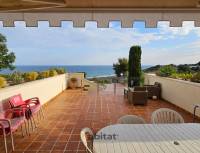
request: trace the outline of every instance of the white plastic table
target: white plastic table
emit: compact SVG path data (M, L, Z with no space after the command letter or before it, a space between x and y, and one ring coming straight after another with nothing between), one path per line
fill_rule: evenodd
M133 124L119 124L108 126L100 130L96 135L93 143L93 147L94 153L200 153L200 124L188 123L182 124L158 124L160 125L146 124L137 125Z

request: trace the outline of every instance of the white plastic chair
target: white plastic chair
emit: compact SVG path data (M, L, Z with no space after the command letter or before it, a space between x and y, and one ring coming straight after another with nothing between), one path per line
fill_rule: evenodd
M87 152L92 153L93 153L93 139L94 135L91 129L89 128L85 128L81 130L80 137L82 142L86 148L87 150ZM88 143L88 135L91 139L90 139Z
M135 115L124 115L126 116L122 116L122 117L118 119L117 123L122 124L145 124L146 122L143 118Z
M157 110L152 113L151 120L153 124L158 124L173 123L184 123L184 120L182 116L177 112L173 110L166 108L161 108Z

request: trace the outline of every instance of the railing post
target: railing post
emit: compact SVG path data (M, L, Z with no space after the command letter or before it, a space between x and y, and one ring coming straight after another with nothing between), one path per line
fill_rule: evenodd
M116 96L116 83L114 83L114 93Z
M97 83L97 94L99 94L99 83Z

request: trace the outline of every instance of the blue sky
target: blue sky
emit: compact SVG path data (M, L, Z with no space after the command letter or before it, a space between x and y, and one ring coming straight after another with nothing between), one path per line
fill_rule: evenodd
M169 28L169 22L159 22L158 28L145 28L143 22L138 22L134 24L134 28L121 28L119 22L110 22L110 28L97 28L96 23L94 22L87 22L85 28L73 28L71 22L63 22L61 28L50 28L48 22L39 22L39 27L25 27L25 22L15 22L15 27L4 27L0 23L0 32L7 37L7 43L9 50L15 52L17 58L15 64L18 65L112 65L120 57L128 57L129 49L132 45L142 45L142 64L146 65L167 64L197 63L200 59L200 28L195 28L193 22L184 22L182 28Z

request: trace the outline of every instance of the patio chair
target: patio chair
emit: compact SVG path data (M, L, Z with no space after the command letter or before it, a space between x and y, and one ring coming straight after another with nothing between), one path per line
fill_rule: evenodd
M155 82L154 85L144 85L145 88L146 86L148 93L148 98L153 98L153 96L156 96L159 100L161 97L161 84L157 82Z
M193 107L193 121L195 124L196 114L196 110L199 109L200 109L200 104L194 104Z
M145 124L146 122L143 118L135 115L126 115L121 117L120 117L117 122L117 123L122 124Z
M6 136L9 135L10 135L11 141L12 149L14 152L14 142L13 133L21 127L21 131L23 136L23 126L21 125L25 124L26 132L27 132L26 120L25 115L24 109L20 108L15 108L13 109L8 109L3 112L1 112L0 117L0 135L3 135L5 151L5 153L8 153L8 150ZM20 115L17 117L13 117L15 112L16 112Z
M89 128L85 128L81 130L80 136L81 140L85 147L87 151L87 152L92 153L93 153L93 141L94 135L91 129Z
M128 98L128 90L129 90L126 86L124 89L124 98Z
M28 99L24 101L23 100L21 94L19 94L14 96L13 96L10 98L9 99L10 104L12 108L20 108L18 107L29 109L30 111L30 112L28 115L26 112L26 118L29 119L30 119L31 123L32 131L33 129L33 124L34 124L36 128L36 122L35 124L34 116L37 115L38 120L42 118L43 117L44 119L44 115L41 103L40 104L39 98L36 97Z
M128 99L129 103L136 105L146 105L148 100L148 90L147 92L146 88L140 87L134 87L134 89L129 89L128 94Z
M158 124L173 123L184 123L184 120L182 116L177 112L173 110L166 108L161 108L157 110L152 113L151 120L153 124Z

